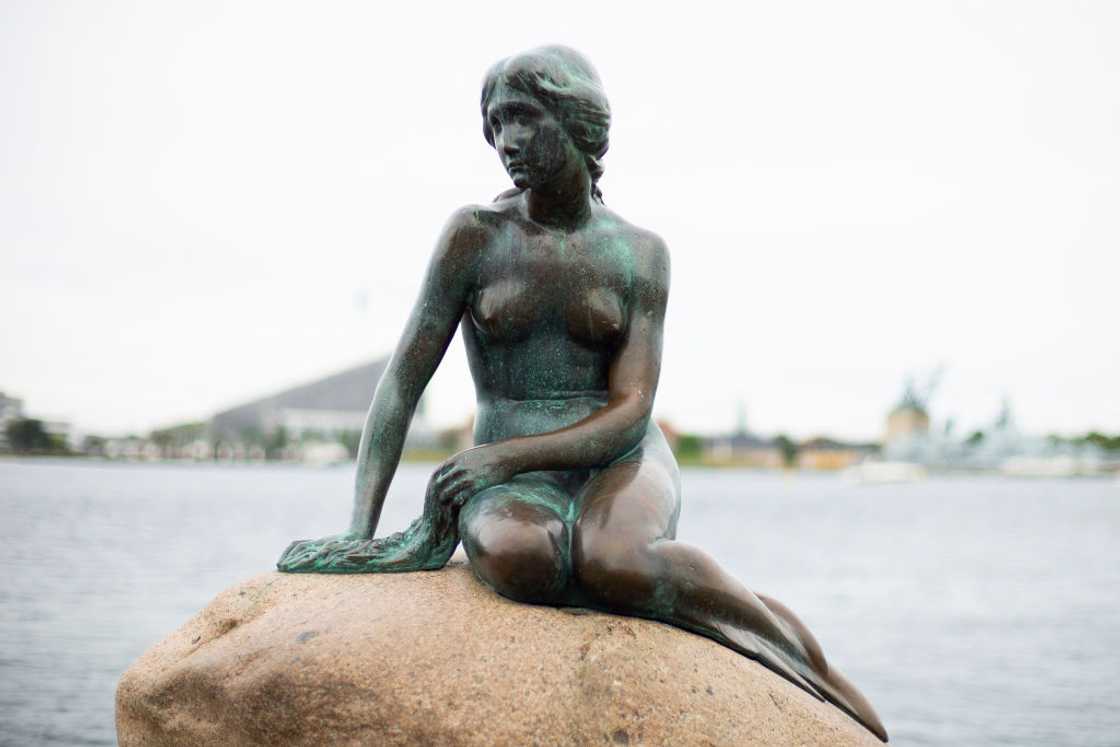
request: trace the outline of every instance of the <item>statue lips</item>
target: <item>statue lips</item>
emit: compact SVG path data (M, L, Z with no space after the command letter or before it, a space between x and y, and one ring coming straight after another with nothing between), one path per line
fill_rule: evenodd
M511 180L518 189L524 189L530 186L531 179L529 167L522 161L509 161L505 167L507 173Z

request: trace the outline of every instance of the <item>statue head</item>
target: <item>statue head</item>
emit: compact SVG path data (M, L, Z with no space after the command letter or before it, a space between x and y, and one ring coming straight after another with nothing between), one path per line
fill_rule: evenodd
M582 54L563 46L545 46L504 59L490 68L484 79L481 98L484 137L491 146L495 145L495 122L491 116L490 107L496 96L513 94L526 97L537 104L557 121L581 155L591 180L591 192L594 199L603 202L597 183L604 170L601 161L609 147L610 108L600 80L590 62ZM511 172L517 186L523 190L526 186Z

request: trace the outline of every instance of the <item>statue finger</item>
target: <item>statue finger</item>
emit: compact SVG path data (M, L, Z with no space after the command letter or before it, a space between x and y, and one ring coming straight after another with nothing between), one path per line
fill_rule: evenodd
M466 504L471 498L479 492L479 486L471 484L467 484L460 491L455 494L452 500L452 504L456 507L460 508Z
M459 481L446 492L445 497L445 504L450 506L461 507L470 496L477 492L477 488L475 481L463 478Z
M305 567L309 564L309 556L306 548L307 541L293 542L283 554L277 564L278 568L282 570L299 570Z
M438 493L438 503L442 506L446 506L450 504L459 487L459 480L451 480L442 485Z
M340 543L336 542L321 542L311 551L311 557L316 560L328 558L338 550Z
M345 553L345 557L349 560L356 562L368 562L377 560L385 556L390 549L390 545L382 540L369 540L357 544L347 552Z
M291 543L282 556L281 558L296 559L306 555L308 549L308 545L313 542L310 540L299 540Z

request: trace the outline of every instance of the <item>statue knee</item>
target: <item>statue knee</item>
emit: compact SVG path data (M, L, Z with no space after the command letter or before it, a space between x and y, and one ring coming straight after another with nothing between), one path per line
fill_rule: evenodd
M564 550L567 544L563 524L557 520L555 526L498 519L487 522L485 526L464 533L463 542L473 570L481 580L501 595L516 601L541 604L558 603L567 584L568 574Z
M573 570L583 592L596 602L610 606L626 608L645 608L655 601L658 581L658 563L647 545L621 533L595 530L589 531L578 531L573 546Z

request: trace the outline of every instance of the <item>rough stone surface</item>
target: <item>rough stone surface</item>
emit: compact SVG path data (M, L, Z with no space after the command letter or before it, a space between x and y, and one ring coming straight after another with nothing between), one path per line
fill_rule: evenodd
M479 583L461 563L437 572L346 576L263 574L221 593L209 606L144 655L122 676L117 693L117 728L120 745L263 745L267 744L486 745L620 744L809 746L881 745L872 735L833 706L818 701L761 666L707 639L655 622L584 611L531 606L506 601Z

